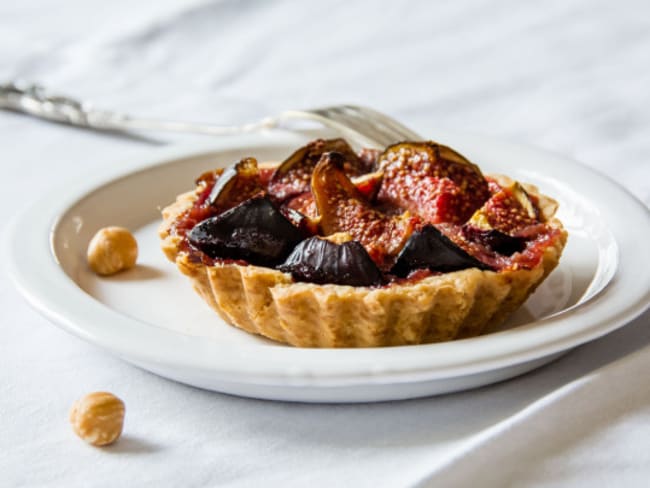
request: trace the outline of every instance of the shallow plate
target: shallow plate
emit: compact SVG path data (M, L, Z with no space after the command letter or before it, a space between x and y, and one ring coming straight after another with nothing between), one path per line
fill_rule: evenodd
M204 388L258 398L322 402L352 402L410 398L475 387L517 375L545 363L573 347L612 331L642 312L649 303L650 273L647 266L638 266L638 257L646 255L650 231L648 210L616 184L581 165L548 153L476 136L436 133L437 139L458 149L488 173L503 173L535 185L560 202L559 216L571 234L560 265L502 330L486 336L439 344L369 349L300 349L277 344L225 325L191 289L188 281L162 256L156 231L161 208L172 202L177 194L193 188L193 179L205 170L228 164L247 154L262 160L279 160L307 140L302 135L276 133L216 140L208 147L159 152L153 159L130 162L128 170L112 170L68 184L16 217L9 233L10 270L18 286L29 301L57 325L141 367L168 378ZM88 270L84 256L88 241L98 229L111 224L132 228L141 249L137 268L109 278L100 278Z

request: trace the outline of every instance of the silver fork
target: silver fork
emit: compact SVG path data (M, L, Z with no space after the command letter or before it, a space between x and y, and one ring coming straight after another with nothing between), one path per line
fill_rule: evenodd
M351 141L366 146L384 147L393 143L406 140L422 140L419 135L395 120L370 108L352 105L341 105L305 110L288 110L277 115L244 125L228 126L148 119L135 117L117 112L96 109L91 105L67 96L49 93L39 85L12 82L0 85L0 108L21 112L40 118L74 126L104 131L144 131L149 130L200 133L200 134L221 136L257 132L265 129L288 128L286 124L293 120L308 120L315 121L340 133Z
M422 140L421 136L397 121L382 113L367 107L352 105L339 105L315 109L303 110L291 110L281 113L276 119L280 122L293 119L306 119L316 121L339 132L346 137L367 146L375 146L384 147L393 143L408 140Z

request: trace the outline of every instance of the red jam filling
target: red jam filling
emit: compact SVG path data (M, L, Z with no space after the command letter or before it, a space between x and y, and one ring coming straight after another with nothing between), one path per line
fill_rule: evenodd
M384 285L414 282L439 273L426 268L414 269L402 278L391 273L391 266L412 234L430 223L463 251L496 271L533 268L541 262L545 251L561 237L561 231L546 224L541 218L537 200L533 195L523 204L491 178L478 179L476 170L453 167L452 171L424 174L422 168L396 171L389 162L384 172L367 178L358 175L358 168L366 167L369 176L383 156L373 149L361 152L361 163L354 165L357 174L346 174L344 166L334 161L327 168L323 161L330 153L325 154L314 168L312 151L309 171L314 175L311 188L296 195L290 172L285 171L280 179L274 178L275 168L260 168L256 181L283 215L302 232L305 238L316 235L325 236L341 232L360 242L382 273ZM187 236L196 225L224 211L211 204L211 192L224 172L217 170L205 173L197 179L196 199L191 207L176 220L169 232L182 237L180 248L193 261L211 265L222 262L246 265L246 260L211 257L190 243ZM486 222L519 246L514 252L503 253L488 240L475 239L471 236L487 232L473 227L477 225L472 216L482 212L482 226ZM297 167L297 174L304 180L305 167ZM464 184L464 173L471 175L471 185ZM281 201L273 195L286 194L291 196Z

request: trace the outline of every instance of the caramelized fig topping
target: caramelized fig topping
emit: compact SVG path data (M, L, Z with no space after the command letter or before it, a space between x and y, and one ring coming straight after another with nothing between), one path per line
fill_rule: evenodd
M219 213L234 207L260 193L264 191L260 182L258 166L255 158L245 158L225 169L216 181L207 200L208 204L212 207Z
M211 258L234 259L241 259L255 265L274 266L282 262L303 238L302 233L274 207L268 197L262 196L250 199L227 211L198 223L187 235L190 244Z
M388 147L377 160L377 168L385 173L379 195L379 200L409 209L431 223L449 222L454 223L464 223L489 197L488 184L477 166L471 163L460 154L445 146L432 142L402 142Z
M496 230L509 235L515 235L527 227L539 224L539 212L522 186L515 181L512 185L503 188L492 196L483 206L472 215L469 223L475 227L485 230Z
M320 218L322 233L326 235L342 232L346 232L363 245L375 263L382 267L389 258L397 254L413 230L416 221L406 212L398 216L389 216L372 207L350 180L344 173L345 157L339 153L325 153L315 168L312 177L312 190Z
M312 172L323 154L327 152L335 151L344 155L345 159L344 171L350 175L360 175L364 169L364 164L345 140L339 138L328 140L318 139L297 150L276 169L271 178L268 188L269 193L277 200L282 201L309 191Z
M470 268L478 268L482 270L487 270L491 268L467 253L455 244L432 225L427 225L420 230L413 233L398 256L395 264L390 272L399 277L406 277L411 271L422 268L426 268L432 271L449 272Z
M338 244L329 240L317 237L312 237L301 242L278 269L284 272L290 272L295 281L305 281L320 284L328 283L332 284L356 286L377 286L382 284L382 276L380 271L361 244L356 241L349 241Z
M390 146L383 151L365 149L358 156L343 139L315 140L298 150L277 167L272 164L258 166L255 158L246 158L226 169L204 173L197 181L197 197L193 207L175 229L183 239L184 250L193 252L193 258L208 259L242 260L254 265L275 267L292 274L297 281L365 286L376 286L390 280L437 272L448 272L474 267L482 270L501 269L512 264L518 265L533 255L535 239L549 232L538 198L530 197L522 186L505 178L492 177L484 178L478 167L450 148L433 142L404 142Z

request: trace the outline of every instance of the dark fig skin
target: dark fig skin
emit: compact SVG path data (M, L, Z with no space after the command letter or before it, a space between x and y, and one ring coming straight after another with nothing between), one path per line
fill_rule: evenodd
M526 247L526 239L522 237L511 236L495 229L484 230L476 227L466 225L462 227L463 236L470 241L477 242L501 255L510 256L517 252L522 252Z
M420 230L413 233L398 256L390 273L400 277L405 277L412 271L423 268L439 272L448 272L457 271L469 268L477 268L483 270L491 270L491 268L461 249L432 225L427 225Z
M325 140L318 139L297 150L275 169L268 186L268 191L277 201L282 201L310 191L311 174L324 153L335 151L345 156L344 172L354 176L362 174L365 170L365 164L343 138Z
M286 206L281 206L279 209L280 213L292 223L295 227L299 229L303 236L312 236L317 234L319 229L318 225L318 221L311 218L296 210Z
M250 199L227 211L198 223L187 235L189 241L192 246L213 259L222 259L245 260L251 264L272 267L284 261L298 243L304 238L303 233L276 209L266 195Z
M382 274L361 244L356 241L350 241L338 244L322 238L315 236L301 242L287 258L284 263L277 267L280 271L289 272L296 281L305 281L318 284L331 284L355 286L378 286L382 284Z
M264 191L260 182L259 169L255 158L243 158L243 159L225 169L216 181L207 199L208 204L220 212L227 210Z

